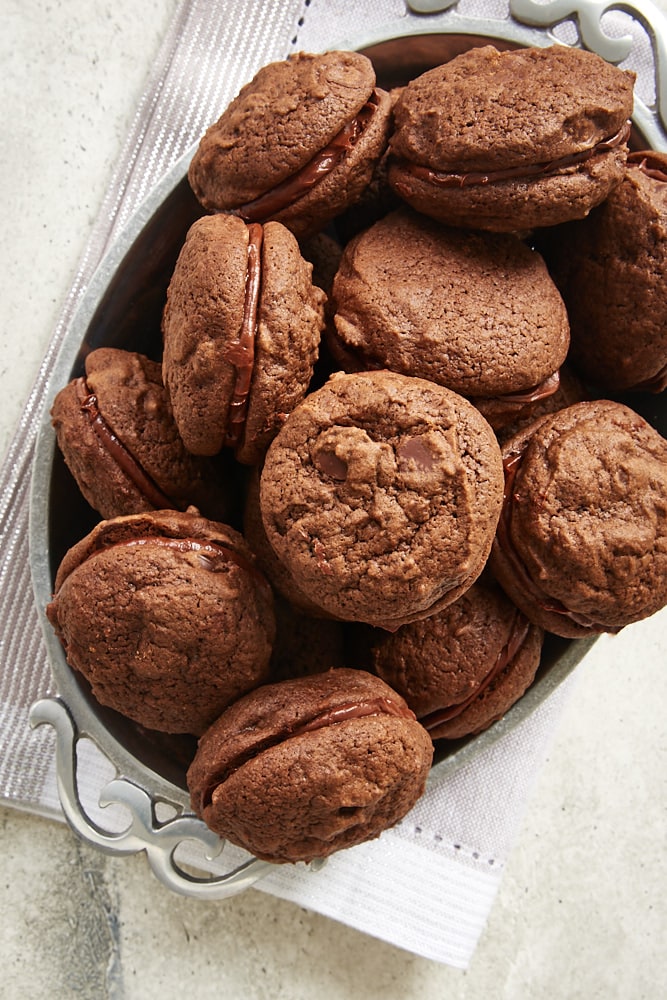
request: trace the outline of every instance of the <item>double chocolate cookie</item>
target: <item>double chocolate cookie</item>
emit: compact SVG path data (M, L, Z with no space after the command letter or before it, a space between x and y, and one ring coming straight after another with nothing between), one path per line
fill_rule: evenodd
M543 630L529 622L488 575L484 575L454 604L427 619L405 625L395 633L377 638L371 647L373 670L401 694L433 739L453 739L481 732L500 718L523 694L532 682L539 664L543 640Z
M195 512L160 511L111 519L100 523L65 555L57 572L54 595L46 614L63 644L68 663L89 681L95 699L146 727L164 732L200 734L231 702L267 679L275 629L272 594L242 537L230 528L203 518Z
M217 833L260 858L274 862L309 861L375 838L400 820L422 795L434 752L430 738L400 696L378 678L363 671L340 668L317 675L264 686L235 702L202 737L187 776L193 810Z
M563 302L541 256L512 234L483 233L443 226L406 208L391 213L347 244L332 286L335 333L330 338L332 354L349 369L387 369L437 382L469 398L510 397L510 402L534 403L558 389L558 370L569 348L569 324Z
M546 233L546 253L556 281L566 302L572 330L570 360L586 378L607 391L640 390L658 393L667 388L667 153L641 151L630 154L623 180L587 218Z
M626 625L653 614L667 604L667 441L640 416L620 403L602 400L579 403L540 420L509 440L503 448L506 484L505 500L489 563L490 568L511 599L531 621L558 635L575 638L602 632L616 632Z
M389 181L397 193L417 210L449 224L500 231L524 230L581 218L604 199L623 176L633 103L634 74L614 67L592 52L563 45L499 51L489 44L468 51L410 81L395 104L395 127L390 144Z
M428 381L386 371L336 375L302 402L291 414L269 448L260 478L260 506L267 540L296 583L312 602L332 616L394 629L408 621L429 615L457 599L473 583L485 565L497 523L502 497L502 467L499 447L490 425L468 401L452 391Z
M177 429L169 399L162 382L160 364L138 353L111 348L99 348L85 358L85 375L72 381L56 395L51 412L58 443L66 463L86 500L104 518L159 509L183 510L193 504L203 513L218 520L224 519L231 506L230 487L221 464L210 459L194 456L187 451Z
M390 123L391 102L387 93L377 88L373 64L361 53L332 51L321 54L298 53L285 60L267 65L247 84L202 138L189 169L189 183L200 202L207 210L232 212L249 222L282 221L300 240L322 228L357 199L372 179L375 166L386 148Z
M188 450L197 455L214 455L224 448L232 449L241 464L258 463L286 415L306 393L316 361L323 322L324 292L312 284L312 265L304 260L294 237L280 222L247 225L235 216L221 214L203 218L190 227L169 285L163 319L163 377L169 393L176 422Z

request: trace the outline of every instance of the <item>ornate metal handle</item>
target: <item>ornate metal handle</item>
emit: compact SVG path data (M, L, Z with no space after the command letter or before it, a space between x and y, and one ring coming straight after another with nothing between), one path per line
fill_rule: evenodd
M83 807L78 793L76 748L81 735L70 711L60 698L54 697L37 701L29 712L32 727L47 723L54 727L56 734L56 768L58 792L67 822L83 840L107 853L125 855L145 851L150 867L158 879L170 889L182 895L211 899L225 898L243 891L274 868L270 863L252 859L222 875L197 877L184 870L176 861L175 852L183 841L192 841L204 848L206 859L219 857L225 843L194 815L184 814L162 823L157 819L152 798L144 789L124 778L114 778L100 792L100 804L105 806L115 802L127 808L132 816L129 825L120 832L106 830L92 820Z

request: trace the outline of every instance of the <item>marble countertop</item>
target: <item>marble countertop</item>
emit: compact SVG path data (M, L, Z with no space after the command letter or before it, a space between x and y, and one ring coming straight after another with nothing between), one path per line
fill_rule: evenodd
M489 920L467 973L411 955L294 905L251 890L228 901L203 903L172 895L158 885L141 856L110 858L80 843L63 824L0 806L0 958L4 995L7 1000L52 997L171 998L187 993L198 998L384 998L492 998L649 1000L667 989L667 953L663 944L667 917L667 743L664 720L667 703L667 612L612 637L603 637L577 670L577 680L536 785ZM0 248L0 453L6 450L108 184L114 160L127 133L154 57L178 0L59 0L3 0L0 165L3 209Z

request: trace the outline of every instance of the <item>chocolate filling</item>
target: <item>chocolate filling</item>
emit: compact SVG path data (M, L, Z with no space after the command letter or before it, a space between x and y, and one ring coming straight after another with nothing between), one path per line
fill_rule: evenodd
M557 370L541 382L533 387L522 391L508 393L497 397L493 397L505 402L523 405L528 405L540 401L553 395L557 392L560 386L560 374Z
M478 686L469 696L460 703L435 710L420 718L420 722L429 732L435 729L441 724L447 722L459 716L490 687L493 682L505 669L509 667L517 655L526 639L530 628L530 622L517 610L513 618L507 642L499 652L491 669Z
M422 165L403 160L397 161L404 171L417 178L440 187L463 187L483 185L509 180L534 179L555 175L571 167L584 163L594 156L614 150L628 140L631 129L631 122L627 121L616 134L587 149L542 163L534 164L524 164L497 170L473 171L462 173L438 171ZM400 178L397 183L400 192Z
M521 450L510 455L503 459L505 482L502 508L496 535L496 541L508 562L516 579L530 599L547 612L565 616L578 626L593 632L618 632L621 628L609 628L598 623L588 616L572 611L559 601L546 593L536 584L516 550L511 540L511 526L513 502L520 497L514 491L515 478L525 455L527 442Z
M367 127L379 105L378 93L374 90L366 103L352 121L345 125L338 134L303 167L294 174L257 198L232 210L236 214L248 222L264 221L277 214L290 206L305 194L336 167L354 146Z
M241 442L245 426L254 367L259 303L261 288L261 251L263 239L263 227L257 223L251 223L248 228L247 266L243 315L237 340L231 343L225 351L225 359L236 369L232 395L228 409L225 445L234 448Z
M189 537L177 537L154 535L148 535L137 538L117 542L103 548L131 547L156 546L175 550L182 553L193 552L199 556L199 561L203 569L211 570L217 561L221 560L233 563L250 574L259 572L231 545L220 542L206 541Z
M211 804L214 790L245 764L265 751L278 745L291 738L354 719L359 719L375 716L388 715L399 718L415 720L415 715L408 707L397 704L383 696L366 701L354 702L326 709L310 718L292 725L287 725L237 754L221 771L213 774L200 798L202 810Z
M76 382L76 389L81 411L88 416L91 426L104 449L115 462L122 472L149 503L156 509L164 509L185 510L185 505L179 504L162 491L153 479L118 437L100 413L97 395L89 390L85 377L80 377Z
M667 183L667 163L662 159L652 155L650 151L630 152L627 161L629 166L635 167L639 169L647 176L659 182L663 183Z
M505 402L513 405L513 408L531 405L556 393L560 386L560 374L558 370L538 384L527 389L491 397L470 397L473 401ZM334 344L337 361L351 371L363 370L368 371L382 370L387 367L385 363L374 358L371 354L360 347L352 347L344 343L336 331L331 331L330 336Z
M505 418L520 419L525 411L530 412L534 404L555 394L560 386L560 373L557 371L530 389L493 397L471 397L471 400L492 423Z

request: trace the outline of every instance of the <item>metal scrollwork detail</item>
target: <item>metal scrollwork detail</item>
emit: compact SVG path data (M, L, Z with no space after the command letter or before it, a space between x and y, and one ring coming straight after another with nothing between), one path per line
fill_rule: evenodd
M535 0L510 0L510 12L515 19L527 25L543 27L552 26L570 18L576 18L582 44L611 63L618 63L630 57L636 41L631 34L620 37L611 37L605 33L602 23L603 16L608 12L623 11L644 27L650 38L654 67L654 75L659 115L663 125L667 128L667 17L648 0L637 0L632 5L609 0L552 0L546 3L540 3Z
M182 895L213 899L228 897L246 889L275 866L253 858L226 874L213 876L196 876L185 870L176 862L175 851L185 841L193 841L204 850L206 858L213 859L221 853L225 843L194 815L180 815L161 824L156 818L154 801L144 789L123 778L114 778L100 792L100 805L120 804L129 810L131 817L129 825L120 832L105 830L89 817L80 800L76 776L77 768L76 748L80 735L75 722L65 703L59 697L42 699L31 706L30 721L33 727L47 723L56 730L56 771L59 797L67 822L82 839L99 849L111 854L126 855L144 851L153 872L164 885Z
M523 23L536 26L552 26L567 19L576 18L578 25L582 43L607 61L613 63L621 62L630 55L634 42L632 35L626 35L622 37L611 37L604 32L601 22L603 15L615 6L614 0L552 0L546 3L539 3L534 0L510 0L510 11L515 18Z
M615 38L606 33L602 21L606 13L623 12L644 29L649 37L656 99L653 115L662 124L661 145L665 140L664 130L667 130L667 16L650 0L636 0L632 3L616 0L548 0L544 3L537 0L509 0L510 20L530 27L551 28L567 20L576 21L582 45L615 65L631 57L638 40L630 33ZM406 6L412 13L423 16L441 14L457 6L459 0L406 0Z

